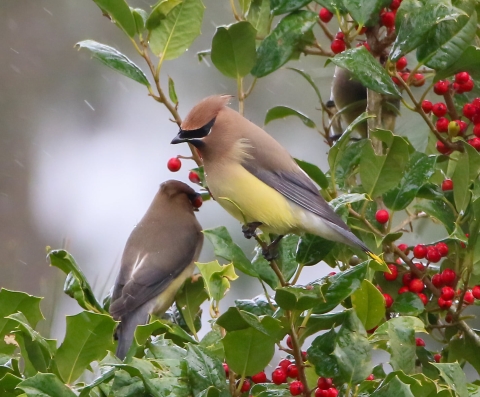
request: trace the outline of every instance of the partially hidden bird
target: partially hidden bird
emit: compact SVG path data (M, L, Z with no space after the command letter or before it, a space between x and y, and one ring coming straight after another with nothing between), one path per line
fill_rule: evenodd
M323 198L312 180L297 164L288 151L264 130L248 120L240 114L227 106L231 96L223 95L206 97L192 109L181 124L180 130L171 143L175 144L187 142L193 145L199 152L203 160L206 181L213 198L236 219L245 224L244 233L249 233L257 227L267 233L272 233L282 236L289 233L302 234L306 232L317 235L329 240L360 248L373 259L381 261L348 227ZM272 244L280 240L276 239Z
M203 236L202 229L194 213L199 205L199 194L183 182L170 180L161 184L148 210L129 236L122 256L120 269L114 285L111 299L110 312L113 318L120 321L116 331L118 342L116 354L123 361L131 345L137 325L147 324L150 313L160 317L171 306L178 290L187 278L191 276L203 244Z

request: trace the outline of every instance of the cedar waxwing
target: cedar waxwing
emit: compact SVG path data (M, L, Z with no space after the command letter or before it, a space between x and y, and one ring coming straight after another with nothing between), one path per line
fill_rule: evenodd
M353 233L322 197L313 182L300 168L286 150L266 132L227 106L230 96L212 96L204 99L191 110L181 125L180 131L171 143L189 142L197 148L203 159L205 175L210 192L219 204L238 220L254 230L257 226L264 231L282 236L288 233L302 234L304 232L312 233L333 241L345 243L351 246L360 248L373 258L378 259Z
M191 276L202 247L203 239L202 229L194 214L198 206L199 194L183 182L170 180L161 184L160 188L146 213L128 238L122 257L120 271L116 279L111 299L110 312L114 319L121 320L116 332L118 339L117 356L123 360L130 348L137 325L146 324L150 313L160 317L173 303L176 293L187 278Z

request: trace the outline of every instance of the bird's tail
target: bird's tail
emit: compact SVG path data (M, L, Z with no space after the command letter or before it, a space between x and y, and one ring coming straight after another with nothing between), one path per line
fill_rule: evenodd
M142 325L147 323L149 314L149 307L145 304L140 307L126 314L121 317L121 321L117 328L116 333L118 340L118 344L116 352L117 357L124 360L130 347L132 343L135 331L137 325Z

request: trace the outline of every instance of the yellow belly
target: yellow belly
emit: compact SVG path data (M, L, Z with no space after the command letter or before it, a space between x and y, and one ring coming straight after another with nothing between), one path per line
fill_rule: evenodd
M265 231L281 234L285 234L289 232L294 232L297 230L298 218L294 213L291 203L282 195L261 181L240 165L236 164L231 164L220 168L206 169L206 179L210 190L217 202L233 216L242 223L261 222Z

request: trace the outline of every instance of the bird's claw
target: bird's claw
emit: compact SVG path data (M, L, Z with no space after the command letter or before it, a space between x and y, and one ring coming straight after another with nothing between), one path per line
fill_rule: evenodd
M264 249L262 249L262 254L267 261L270 262L274 260L278 257L278 251L276 245L275 246L271 246L273 245L271 244Z
M242 226L242 231L244 235L245 238L250 239L256 236L256 229L262 224L259 222L254 222L243 225Z

